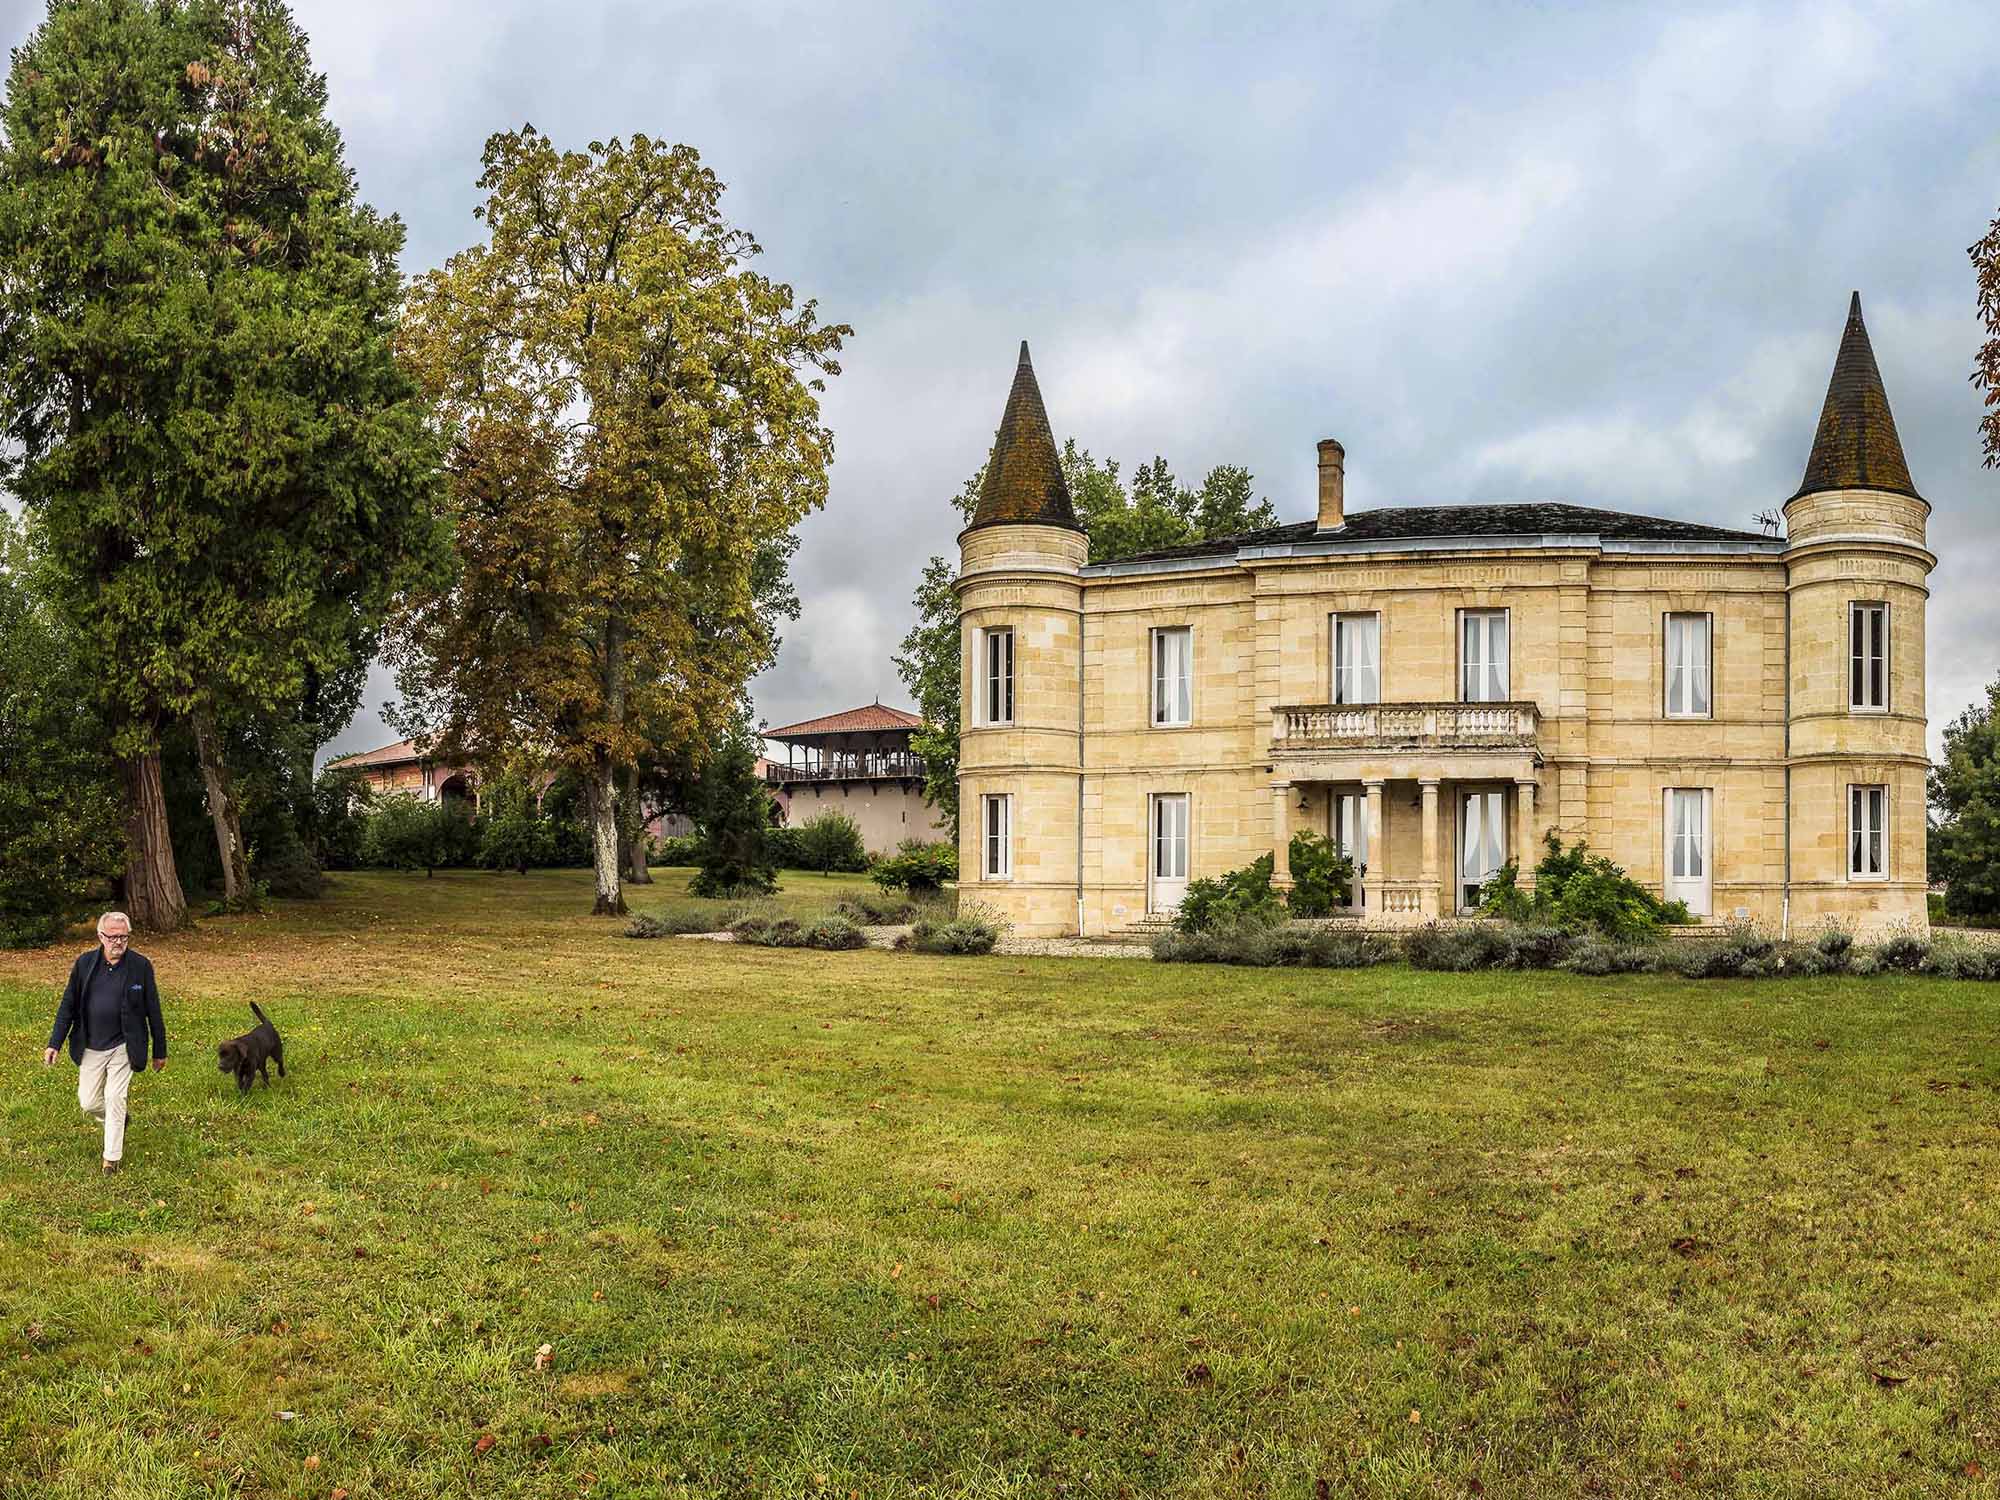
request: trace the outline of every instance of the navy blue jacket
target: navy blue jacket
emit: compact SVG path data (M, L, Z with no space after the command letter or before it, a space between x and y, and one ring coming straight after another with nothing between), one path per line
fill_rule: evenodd
M149 1037L154 1057L167 1058L167 1042L153 968L144 955L128 950L119 967L123 982L120 1009L127 1055L132 1069L137 1074L147 1068ZM101 947L94 947L75 960L47 1046L58 1049L67 1035L71 1058L80 1065L85 1049L84 1013L91 979L104 959Z

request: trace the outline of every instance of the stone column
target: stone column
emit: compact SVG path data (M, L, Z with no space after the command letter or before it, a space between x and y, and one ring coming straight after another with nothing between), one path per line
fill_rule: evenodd
M1422 812L1422 853L1421 876L1423 887L1421 895L1422 911L1425 916L1435 918L1446 908L1440 903L1439 782L1435 780L1420 781Z
M1365 781L1367 837L1366 859L1367 870L1364 882L1366 915L1373 921L1383 918L1383 883L1387 876L1384 782L1380 778Z
M1273 885L1282 889L1289 889L1292 883L1289 861L1289 845L1291 834L1290 798L1293 788L1289 782L1275 782L1272 786L1273 860Z
M1517 827L1514 860L1517 867L1517 883L1522 890L1532 890L1534 886L1534 869L1538 856L1534 835L1534 814L1537 783L1530 779L1522 778L1516 780L1516 815Z

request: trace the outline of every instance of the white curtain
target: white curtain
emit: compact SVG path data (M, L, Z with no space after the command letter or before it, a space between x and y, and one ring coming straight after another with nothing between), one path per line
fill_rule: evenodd
M1462 874L1466 886L1479 886L1504 863L1504 793L1496 791L1467 794L1463 801Z
M1154 798L1155 816L1155 876L1164 879L1185 879L1187 874L1188 800L1185 796L1161 795Z
M1371 704L1379 702L1379 617L1374 614L1336 616L1335 702L1345 704Z
M1704 874L1703 861L1704 833L1702 811L1702 793L1698 790L1675 790L1673 794L1673 874L1676 879L1702 879Z
M1710 710L1708 616L1692 614L1672 614L1667 617L1668 712L1675 715L1706 716Z
M1469 612L1463 614L1463 643L1462 656L1464 667L1463 698L1469 702L1502 702L1508 698L1508 661L1507 616L1504 612Z
M1161 724L1185 724L1191 720L1191 631L1186 629L1161 629L1154 632L1154 720Z

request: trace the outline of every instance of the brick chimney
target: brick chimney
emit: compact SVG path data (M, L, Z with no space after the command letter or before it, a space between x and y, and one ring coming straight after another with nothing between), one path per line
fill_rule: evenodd
M1336 440L1328 438L1318 442L1318 527L1320 531L1339 530L1344 524L1344 447Z

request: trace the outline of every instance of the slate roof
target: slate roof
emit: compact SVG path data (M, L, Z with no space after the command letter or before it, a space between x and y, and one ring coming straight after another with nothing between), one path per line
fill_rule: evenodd
M1079 530L1056 446L1025 340L1021 344L1015 376L992 448L970 530L997 524L1045 524Z
M1827 490L1868 488L1892 491L1920 498L1911 477L1863 319L1858 290L1852 294L1849 313L1813 445L1799 489L1792 498Z
M907 730L919 729L923 721L915 714L877 703L761 732L764 738L783 740L830 734Z
M1316 521L1297 522L1208 541L1104 560L1108 562L1139 562L1233 555L1239 548L1280 546L1322 539L1344 542L1546 535L1588 535L1608 540L1768 542L1775 539L1767 535L1669 519L1555 503L1506 504L1391 508L1347 513L1344 526L1335 532L1319 533Z

